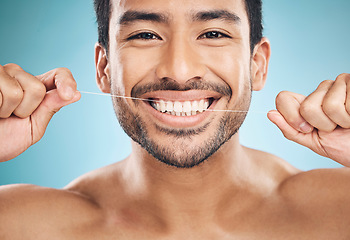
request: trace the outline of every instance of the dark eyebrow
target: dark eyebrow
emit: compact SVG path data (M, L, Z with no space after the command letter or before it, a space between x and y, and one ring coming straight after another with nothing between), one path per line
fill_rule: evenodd
M230 12L226 10L212 10L208 11L202 11L195 14L192 19L194 20L192 21L205 21L216 20L216 19L230 22L231 23L239 24L241 22L241 18L237 15L234 13Z
M166 15L159 13L148 12L142 11L127 11L120 17L119 22L119 24L122 25L127 25L137 21L148 21L162 23L168 23L169 21L168 17Z

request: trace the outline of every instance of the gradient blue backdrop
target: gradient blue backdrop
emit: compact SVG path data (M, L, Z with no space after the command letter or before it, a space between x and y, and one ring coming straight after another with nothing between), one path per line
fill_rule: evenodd
M339 73L350 72L350 27L350 0L297 0L293 1L281 0L265 0L264 5L264 16L265 34L272 42L272 56L267 84L264 90L253 95L252 110L242 128L240 135L242 144L276 154L302 170L317 168L339 167L339 165L328 159L319 156L307 149L285 139L276 127L267 120L265 112L274 108L274 99L279 91L288 90L308 95L322 80L335 78ZM54 1L40 0L0 0L0 64L15 62L31 73L36 75L58 67L67 67L73 72L80 90L98 92L95 82L94 57L94 45L97 39L96 25L92 1L82 0L71 1L67 0ZM118 125L109 97L83 95L80 101L61 110L52 120L43 139L14 160L0 164L0 185L14 183L30 183L44 186L61 188L75 178L89 171L122 159L131 152L129 139Z

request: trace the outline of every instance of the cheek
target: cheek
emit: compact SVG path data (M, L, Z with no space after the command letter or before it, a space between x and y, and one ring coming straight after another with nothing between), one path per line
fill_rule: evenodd
M205 55L202 56L205 60L207 66L210 72L223 81L230 87L234 96L239 94L245 89L246 85L250 78L249 54L246 53L241 49L233 47L224 47L220 49L215 49L211 51L207 51Z
M118 65L118 69L116 71L120 71L121 78L117 81L124 86L125 92L128 97L131 93L131 89L141 81L145 82L149 82L154 80L155 74L155 68L157 56L157 52L150 50L143 50L143 51L132 49L122 50L120 54L120 61Z

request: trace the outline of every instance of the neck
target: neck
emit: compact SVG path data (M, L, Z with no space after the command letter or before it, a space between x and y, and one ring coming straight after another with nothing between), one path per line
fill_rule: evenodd
M163 215L176 217L189 215L195 218L201 217L203 221L207 218L212 218L216 213L217 209L222 209L222 205L226 203L238 200L237 202L244 202L239 200L255 191L260 184L254 172L255 168L247 149L239 144L238 133L225 144L219 150L206 161L197 166L187 169L182 169L170 166L160 162L152 157L136 143L133 143L133 154L125 161L124 176L130 187L130 194L152 203Z

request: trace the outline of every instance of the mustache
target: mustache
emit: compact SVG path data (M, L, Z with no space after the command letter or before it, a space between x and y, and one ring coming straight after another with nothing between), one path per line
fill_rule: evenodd
M187 81L185 84L181 84L176 81L171 79L166 78L157 81L157 82L141 85L137 85L133 87L131 93L131 97L136 98L141 98L142 95L149 92L160 91L178 91L201 90L205 90L217 92L224 96L231 98L232 94L232 90L228 85L222 84L213 83L202 80L195 79Z

